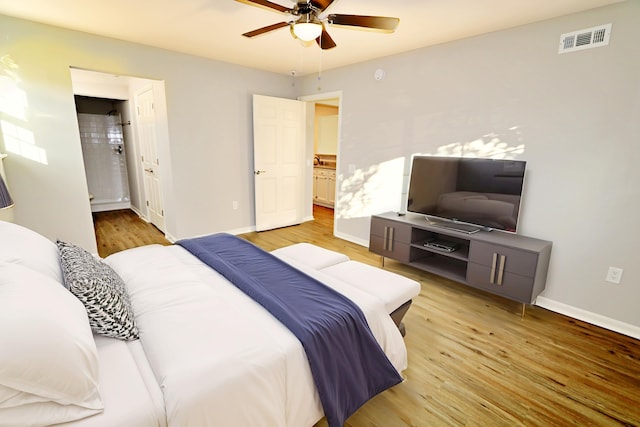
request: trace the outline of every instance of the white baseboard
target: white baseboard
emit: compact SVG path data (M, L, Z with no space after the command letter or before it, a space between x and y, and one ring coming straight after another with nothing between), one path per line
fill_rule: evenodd
M334 230L334 236L342 239L362 246L367 247L369 246L369 242L366 240L355 238L354 236L341 233Z
M143 213L136 207L132 205L131 205L130 209L135 213L144 221L148 223L149 223L149 221Z
M594 325L638 339L640 339L640 327L622 322L594 313L553 300L538 295L535 305L545 308L554 312L568 316Z
M224 232L234 235L244 234L257 231L255 226L251 226L249 227L244 227L226 231ZM301 220L302 222L300 223L302 223L315 220L313 216L308 216L310 217L305 217Z
M139 210L134 206L132 205L130 208L133 212L137 214L140 219L149 224L152 224L150 220ZM164 236L170 243L175 244L178 239L174 237L174 236L166 232L164 232Z
M127 209L131 208L131 202L100 202L96 203L91 203L91 212L101 212L114 210L118 210Z
M226 231L226 233L234 235L244 234L257 231L256 230L254 226L249 227L244 227Z

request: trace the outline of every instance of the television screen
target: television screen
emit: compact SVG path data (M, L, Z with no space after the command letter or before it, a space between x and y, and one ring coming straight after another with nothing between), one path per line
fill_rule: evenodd
M511 232L516 232L523 187L526 162L516 160L414 156L412 166L409 185L407 211L426 215L429 220L441 225L464 224L478 225L479 228L463 230L469 232L476 231L480 228L499 229Z

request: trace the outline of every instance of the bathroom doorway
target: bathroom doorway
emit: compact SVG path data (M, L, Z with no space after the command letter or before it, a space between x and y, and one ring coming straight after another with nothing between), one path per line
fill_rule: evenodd
M131 125L130 121L126 122L122 120L123 101L82 96L75 96L75 100L77 116L91 208L93 213L114 210L131 208L130 191L126 157L128 152L124 135L123 127Z
M121 76L70 67L71 76L77 112L81 114L99 115L103 118L78 117L79 128L81 121L91 122L88 127L94 126L93 121L111 120L106 132L112 139L101 146L97 141L89 142L92 138L81 138L83 145L83 154L89 154L84 158L87 182L92 200L91 211L96 212L129 208L145 221L151 223L171 240L165 219L170 215L171 207L164 204L168 199L164 189L171 180L165 89L163 81L127 76ZM149 190L147 175L147 170L153 170L154 186ZM159 164L162 159L163 168L147 166L144 162ZM118 135L118 123L122 130L122 140ZM153 111L147 115L148 104ZM104 177L98 178L100 172L105 172Z

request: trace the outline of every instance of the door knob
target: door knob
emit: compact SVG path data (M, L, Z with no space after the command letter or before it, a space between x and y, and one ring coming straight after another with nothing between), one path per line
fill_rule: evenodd
M261 170L263 171L259 170L258 171L254 171L255 176L256 175L260 175L261 173L265 173L268 171Z
M150 173L154 173L153 169L151 168L146 168L148 169L144 169L144 171Z

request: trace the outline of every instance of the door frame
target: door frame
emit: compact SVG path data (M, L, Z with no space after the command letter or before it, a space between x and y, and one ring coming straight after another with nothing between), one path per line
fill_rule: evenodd
M139 151L137 133L137 124L134 103L135 92L145 85L151 85L154 99L154 109L156 113L156 132L158 157L163 166L161 181L161 192L163 199L165 222L164 236L171 242L177 241L172 232L175 232L174 205L172 193L172 174L169 145L168 117L165 86L164 81L116 74L70 66L69 68L73 91L72 96L78 95L117 100L125 102L125 108L121 112L123 121L131 121L131 140L134 150L125 151L129 176L129 181L131 209L143 219L148 222L145 206L135 206L134 199L134 192L140 204L145 196L142 182L142 171L137 160ZM87 204L89 210L92 208Z
M343 92L340 90L310 95L306 95L296 98L301 101L305 101L307 105L306 112L306 127L305 144L307 155L306 161L308 166L307 177L307 185L305 191L305 217L313 219L313 171L314 141L314 116L315 104L325 100L334 99L338 98L338 138L336 154L336 193L334 208L333 235L335 235L339 209L340 205L338 188L341 180L339 172L341 161L341 153L343 106Z

